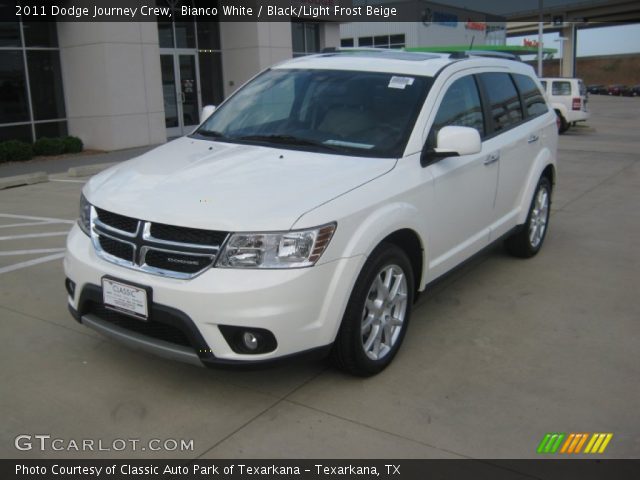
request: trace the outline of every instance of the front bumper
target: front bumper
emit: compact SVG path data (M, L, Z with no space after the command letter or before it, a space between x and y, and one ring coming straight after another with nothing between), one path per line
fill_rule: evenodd
M167 357L196 364L252 364L270 362L304 352L325 351L334 341L355 280L365 260L364 256L341 259L303 269L275 270L209 269L198 277L188 280L173 279L132 270L108 262L98 257L90 240L76 225L68 236L64 267L67 277L76 284L74 294L68 296L69 308L79 321L123 343ZM115 324L109 322L108 313L102 306L101 280L105 275L153 289L149 323L162 328L158 323L173 325L184 335L173 343L171 334L151 337L131 319L133 330L121 321ZM274 334L277 344L276 348L268 353L252 354L235 352L220 330L220 325L264 329Z

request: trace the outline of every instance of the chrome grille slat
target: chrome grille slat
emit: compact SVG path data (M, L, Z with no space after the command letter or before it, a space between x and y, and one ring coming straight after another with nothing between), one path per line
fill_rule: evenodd
M105 260L124 267L156 275L180 279L194 278L213 266L221 248L228 238L229 233L185 228L186 234L180 235L182 227L160 224L165 231L176 232L184 239L196 232L212 239L222 239L218 245L187 243L157 238L151 235L154 222L135 219L92 207L91 212L91 237L96 253ZM134 251L131 260L114 254L118 249L112 245L109 253L100 242L105 239L126 245ZM122 230L117 226L125 226L129 230ZM133 231L134 223L135 221L135 234Z

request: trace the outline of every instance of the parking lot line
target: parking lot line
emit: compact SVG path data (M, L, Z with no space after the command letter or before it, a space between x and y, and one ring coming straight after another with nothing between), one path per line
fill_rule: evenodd
M0 240L13 240L31 238L47 237L58 236L63 236L68 234L68 231L64 232L54 232L40 233L28 234L8 236L0 236Z
M75 220L71 220L55 218L43 217L20 215L12 214L0 213L0 217L5 218L10 218L24 220L37 220L42 221L48 223L60 223L71 224L75 223Z
M0 256L14 256L32 254L55 253L61 252L65 250L64 248L52 248L48 249L42 249L22 250L4 251L0 251Z
M34 222L18 223L12 224L0 225L0 229L3 228L23 227L32 226L47 225L52 224L57 222L47 221L36 221L38 222Z
M55 260L60 259L64 257L64 252L51 255L15 264L0 268L0 274L6 273L24 268L46 262Z

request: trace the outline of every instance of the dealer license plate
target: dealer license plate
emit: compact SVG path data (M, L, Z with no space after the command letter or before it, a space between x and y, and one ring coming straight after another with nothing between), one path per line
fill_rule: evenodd
M117 311L142 320L148 320L148 294L145 289L127 284L107 278L102 278L103 303L106 308Z

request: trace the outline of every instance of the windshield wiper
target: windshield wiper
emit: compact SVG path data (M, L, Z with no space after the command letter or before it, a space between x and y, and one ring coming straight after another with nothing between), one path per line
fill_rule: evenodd
M196 130L198 131L194 132L196 134L207 137L220 138L226 138L226 137L222 132L210 130Z
M340 151L342 150L336 147L320 142L290 135L274 134L268 135L248 135L236 137L232 137L233 140L254 141L282 144L290 145L311 146L333 151Z

